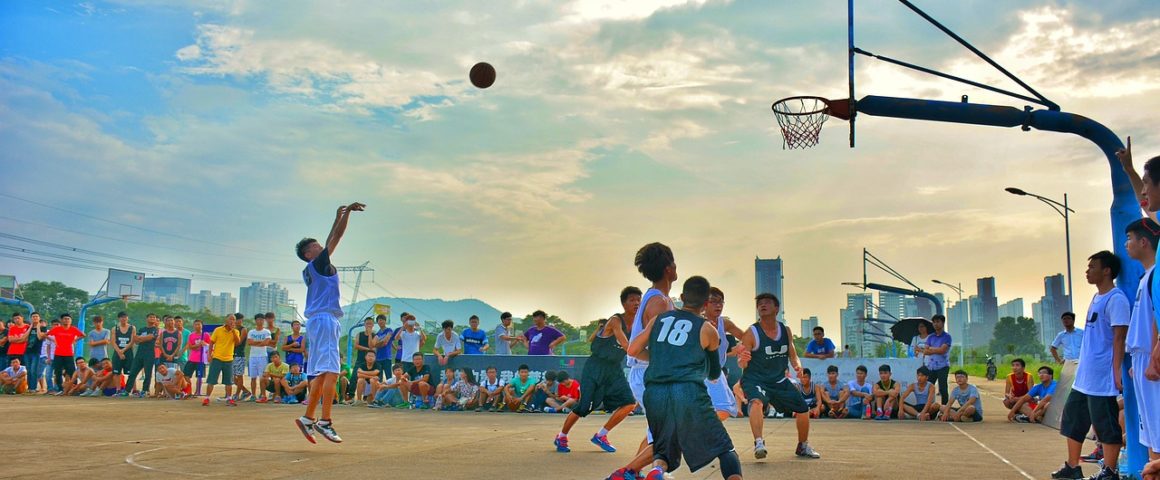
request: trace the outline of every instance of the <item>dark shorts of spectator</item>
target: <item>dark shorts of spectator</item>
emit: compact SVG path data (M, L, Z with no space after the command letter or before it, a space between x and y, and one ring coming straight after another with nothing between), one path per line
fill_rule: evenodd
M111 356L112 369L114 374L126 374L130 373L134 358L132 350L126 350L124 353L124 360L120 359L115 353Z
M376 360L375 364L375 368L379 371L379 379L384 380L387 378L391 377L392 362L389 358L384 360Z
M412 395L420 395L419 382L412 382L410 386L410 391ZM428 395L433 395L433 389L429 387L428 391Z
M1123 432L1119 424L1119 408L1116 396L1093 396L1085 394L1073 388L1067 399L1063 410L1060 428L1061 435L1079 442L1084 442L1088 431L1094 427L1097 439L1101 442L1115 445L1121 443Z
M183 374L188 378L193 378L193 374L196 373L198 378L205 378L206 372L206 367L204 363L198 362L187 362L183 365L182 370Z
M742 383L742 389L747 400L751 403L756 400L761 402L784 414L795 413L805 413L810 410L801 393L792 382L786 380L772 384Z
M710 463L721 455L735 449L723 424L718 418L707 391L703 383L680 382L667 384L647 384L643 397L648 425L653 437L654 459L666 461L669 473L679 468L683 456L691 471L695 472Z
M216 359L211 359L209 367L206 381L208 385L215 385L220 384L229 385L233 385L233 376L232 361L224 361Z
M971 421L972 420L976 422L980 422L984 419L982 415L975 406L975 411L971 417ZM950 411L954 413L960 412L961 408L952 407ZM1085 434L1086 436L1086 429Z

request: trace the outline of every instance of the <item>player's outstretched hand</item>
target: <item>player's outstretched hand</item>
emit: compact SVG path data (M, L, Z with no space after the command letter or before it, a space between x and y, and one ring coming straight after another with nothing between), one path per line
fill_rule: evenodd
M364 203L355 202L345 207L349 211L364 211L366 206Z
M1132 168L1131 138L1129 135L1127 138L1127 144L1125 148L1118 149L1115 153L1116 156L1124 167L1127 169Z

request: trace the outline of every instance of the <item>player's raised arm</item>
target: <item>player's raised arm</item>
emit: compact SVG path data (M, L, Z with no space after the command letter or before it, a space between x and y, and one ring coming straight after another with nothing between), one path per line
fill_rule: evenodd
M350 212L359 211L363 211L366 205L355 201L353 204L338 207L336 214L336 218L326 242L326 248L329 254L332 255L345 232L349 219Z

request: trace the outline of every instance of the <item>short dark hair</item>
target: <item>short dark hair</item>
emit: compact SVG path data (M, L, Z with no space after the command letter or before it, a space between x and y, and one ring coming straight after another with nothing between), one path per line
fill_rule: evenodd
M1149 217L1145 217L1132 222L1125 229L1126 234L1134 234L1138 237L1145 239L1153 250L1157 250L1157 246L1160 241L1160 225Z
M929 377L931 374L931 372L929 368L925 366L920 366L916 371L917 374Z
M526 364L522 364L517 367L517 371L522 370L530 370L530 367Z
M675 262L673 254L669 247L659 242L654 242L645 245L639 249L634 258L634 264L642 275L650 281L657 282L663 278L665 270Z
M630 296L634 295L641 296L643 292L638 288L634 286L626 286L620 293L620 301L622 304L626 302Z
M417 352L412 355L412 358L422 358L423 356L423 354L419 352Z
M1110 269L1112 277L1118 277L1121 267L1121 261L1116 255L1109 251L1104 250L1094 254L1087 259L1100 261L1100 267Z
M954 377L955 376L962 375L964 376L968 376L969 377L968 373L964 370L960 369L953 372Z
M710 287L709 281L705 278L701 276L691 276L684 282L682 292L682 299L686 307L698 308L702 308L708 299Z
M278 356L280 357L280 353L276 351L272 352L271 352L269 356L271 357Z
M838 366L834 365L829 365L827 368L827 373L837 373L840 371L839 370Z
M97 315L98 316L94 316L93 321L95 323L103 323L104 319L103 316Z
M469 317L469 321L473 320L478 321L479 321L479 317L476 315L472 315Z
M877 370L881 373L885 372L887 373L891 372L891 367L887 364L882 364Z
M11 314L11 318L21 317L22 315L22 314L18 312L15 312Z
M824 334L824 328L821 326L815 326L814 328L813 326L812 332L820 332Z
M117 317L120 318L128 317L127 313L122 311L117 314Z
M1016 363L1020 364L1021 367L1025 368L1026 366L1026 362L1021 358L1017 358L1011 361L1012 365Z
M70 318L72 318L70 314L68 313L61 313L58 318L62 320L67 317Z
M945 315L941 314L934 314L931 319L932 323L936 321L940 321L944 323L945 325L946 319Z
M487 371L496 370L498 373L498 368L493 365L489 365L485 368L485 372Z
M502 313L501 312L500 318L501 320L504 319L512 318L512 314L510 312L506 312L506 311Z
M1076 314L1072 312L1068 311L1063 313L1062 313L1060 318L1070 317L1074 321L1076 317Z
M805 376L811 376L812 378L812 373L810 369L808 368L803 368L802 371L802 375Z
M401 363L397 363L393 365L392 370L392 371L397 370L403 370L403 367Z
M1042 372L1046 370L1048 374L1054 376L1054 371L1052 367L1048 366L1044 365L1046 366L1041 366L1038 370L1038 372Z
M374 318L370 316L368 316L364 318L363 322L364 324L367 322L374 322ZM261 315L259 315L255 318L260 317L261 317Z
M1145 162L1143 168L1145 176L1149 177L1150 180L1153 185L1160 185L1160 156L1157 156L1150 159Z
M567 371L560 370L556 375L556 380L560 382L563 382L571 378Z
M868 371L867 367L866 367L863 365L859 365L856 367L856 371L858 372L867 373Z
M557 379L557 373L554 371L550 371L550 370L546 372L545 371L544 376L543 376L545 380L550 381L556 381Z
M276 314L273 312L266 312L265 314L265 318L268 319L274 319L276 318ZM181 317L176 317L179 318Z
M773 300L774 305L780 308L780 301L777 296L772 293L766 292L758 294L755 298L755 303L765 299Z
M725 298L724 294L722 290L715 286L711 286L710 291L710 296L717 296L724 300Z
M376 321L381 320L388 320L388 318L387 316L383 314L378 314L375 319Z
M452 320L448 319L449 320L444 320L441 324L442 329L452 328L454 327L454 323Z
M313 243L317 243L317 239L306 237L299 241L296 245L295 249L297 257L303 261L308 261L305 257L305 250L309 245Z
M545 312L541 310L537 310L532 313L533 318L537 317L541 317L546 319L547 316Z

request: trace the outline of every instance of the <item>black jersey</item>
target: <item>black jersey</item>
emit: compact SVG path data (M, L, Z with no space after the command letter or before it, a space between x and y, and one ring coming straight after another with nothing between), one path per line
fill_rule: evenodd
M786 372L789 366L789 338L788 331L782 323L778 321L779 338L775 340L769 337L758 323L750 327L754 333L756 341L756 347L751 353L751 358L743 373L741 381L746 384L759 384L770 385L786 381Z
M617 340L616 336L612 335L605 337L601 336L607 328L606 324L593 340L591 347L591 355L589 361L597 360L603 363L610 363L618 366L625 358L627 353ZM623 332L624 322L622 315L617 315L611 321L619 321Z
M652 326L648 341L649 365L645 373L645 385L652 384L689 382L703 384L707 374L708 363L705 350L700 343L700 332L706 319L685 310L674 310L659 315Z

